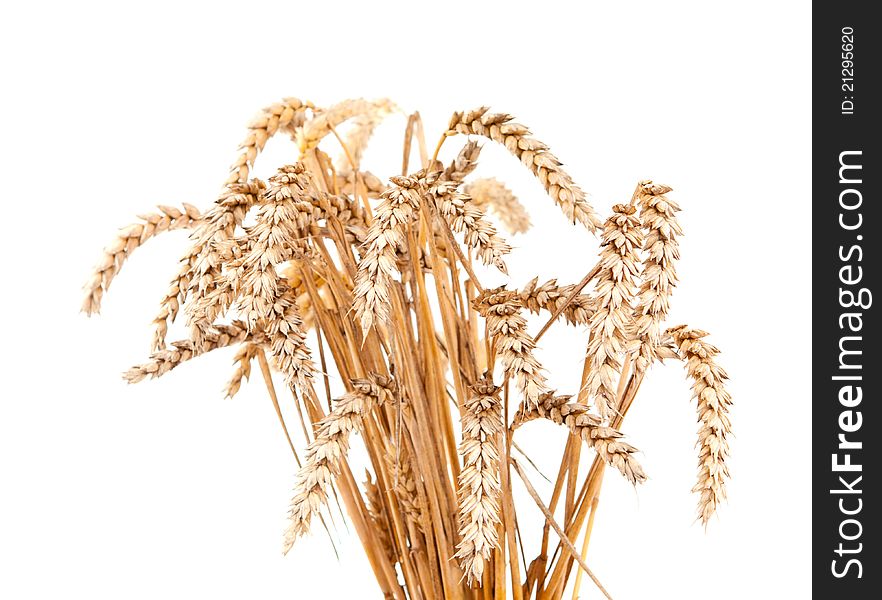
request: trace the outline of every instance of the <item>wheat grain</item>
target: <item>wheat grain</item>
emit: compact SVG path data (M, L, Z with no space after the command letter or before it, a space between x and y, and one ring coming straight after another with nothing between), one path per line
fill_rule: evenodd
M307 344L302 320L299 314L294 293L286 289L284 282L278 282L278 296L274 301L263 329L268 341L268 345L278 370L284 374L287 383L292 390L310 385L314 369L309 348Z
M313 328L315 316L310 288L304 279L304 266L296 261L290 261L282 271L282 276L291 296L295 299L297 310L303 323L303 331ZM312 277L312 285L318 293L322 306L327 310L334 308L324 300L327 290L325 281L317 274L313 272L310 276Z
M124 263L135 250L149 240L162 232L181 229L191 229L201 222L202 217L200 211L194 206L184 202L182 211L172 206L159 205L159 213L146 213L138 216L141 222L131 224L121 229L115 238L104 250L101 258L97 264L91 277L84 287L86 293L82 306L82 311L89 315L98 313L103 295L121 269Z
M514 234L526 232L530 227L530 220L527 211L514 194L502 183L493 178L481 178L471 182L464 188L464 192L472 198L475 205L482 209L489 208L496 216L510 233Z
M402 512L408 520L422 531L425 523L425 515L422 502L416 488L417 484L412 464L411 457L402 452L397 456L390 450L384 455L393 491L395 494Z
M656 349L660 342L660 327L668 315L670 297L677 282L676 263L679 258L679 246L677 238L682 232L675 213L680 210L679 206L665 195L671 188L643 180L638 186L639 218L646 232L644 244L645 257L640 278L642 283L636 300L633 336L640 341L634 362L636 373L643 373L654 360Z
M587 353L591 369L585 383L585 388L590 396L596 398L598 409L602 418L607 419L617 410L617 379L622 367L620 357L624 353L628 339L628 324L633 310L634 280L638 273L637 250L642 242L642 231L633 206L620 204L613 207L613 213L605 223L600 254L600 270L597 277L595 311L590 320L590 336Z
M497 526L500 522L500 501L501 489L499 471L499 437L503 428L501 402L498 389L489 377L485 377L470 389L472 394L463 406L462 425L462 440L459 451L464 465L459 476L459 540L456 556L459 560L466 578L470 584L481 581L485 564L498 544Z
M323 220L327 221L334 218L345 226L367 227L367 224L362 206L345 195L320 192L316 194L309 194L304 198L312 204L313 209L312 220L313 224Z
M460 134L484 136L503 145L525 165L541 182L549 195L573 224L580 223L592 232L600 226L600 221L591 205L587 202L584 192L572 180L569 174L562 168L562 164L550 151L547 145L530 136L530 131L524 126L512 121L513 116L502 113L490 113L486 106L474 110L454 113L448 125L448 135Z
M362 193L368 198L374 199L378 198L387 188L380 178L368 171L359 171L354 177L351 173L347 176L338 174L335 179L336 187L339 189L339 193L354 197Z
M716 362L715 357L720 353L717 348L703 340L708 333L682 325L668 329L678 347L680 356L686 364L687 373L693 380L692 391L696 404L699 426L697 445L699 449L698 480L692 491L699 494L698 513L700 519L705 526L717 508L726 497L726 480L730 477L726 461L730 453L728 441L732 430L729 413L733 400L724 385L729 376Z

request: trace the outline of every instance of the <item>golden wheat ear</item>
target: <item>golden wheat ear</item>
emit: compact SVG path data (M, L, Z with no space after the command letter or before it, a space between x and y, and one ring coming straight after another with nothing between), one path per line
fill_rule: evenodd
M404 247L405 227L416 218L420 205L419 180L415 177L393 177L393 187L382 194L380 203L374 211L374 219L364 244L355 282L353 306L364 337L375 324L388 321L390 301L389 290L394 274L397 270L396 250Z
M655 359L661 336L661 324L666 320L670 306L670 298L678 282L676 267L679 256L679 245L678 238L682 232L676 213L680 211L679 206L666 195L672 188L649 181L641 181L637 188L637 202L639 206L639 218L645 233L643 267L639 276L641 284L635 303L632 336L639 341L633 360L636 373L643 373Z
M350 174L355 169L359 168L365 151L368 147L376 127L388 116L396 112L403 112L390 100L385 98L368 103L365 113L356 115L352 120L352 126L342 142L344 150L343 154L339 156L336 162L338 172L345 176Z
M303 466L298 472L289 512L289 524L284 537L284 553L288 552L297 538L309 532L311 521L327 503L329 490L340 470L340 466L348 452L350 434L363 427L363 421L375 407L380 406L395 394L394 382L389 378L375 376L369 379L358 379L351 382L353 390L337 400L332 411L318 423L315 438L307 447Z
M191 340L180 340L171 344L171 348L159 350L151 354L149 360L145 363L132 367L123 374L123 378L129 383L136 383L148 378L159 378L184 363L192 359L217 349L231 346L247 340L258 341L262 339L261 335L254 336L242 321L235 321L228 325L217 324L214 331L206 336L200 345Z
M547 380L542 366L534 355L535 343L527 331L527 323L522 314L522 303L517 293L501 287L487 290L477 296L474 302L475 309L486 319L488 335L494 342L496 351L504 369L505 374L515 382L522 396L523 406L529 408L538 405L540 395L548 391Z
M596 298L589 294L573 294L577 287L575 284L559 286L556 279L551 279L542 284L538 283L538 276L532 280L519 292L519 296L525 307L532 313L539 314L541 310L564 318L569 325L588 325L596 307Z
M514 234L527 232L531 225L530 218L524 206L507 186L493 178L484 178L474 180L465 186L464 191L467 195L471 196L475 204L482 209L489 209L510 233Z
M113 241L104 248L102 255L84 288L85 294L81 309L88 315L97 314L100 310L101 303L103 296L132 253L151 239L166 231L193 229L201 223L202 215L195 206L184 203L181 210L171 206L159 205L159 212L138 215L139 221L120 229Z
M220 266L209 259L217 247L225 244L234 238L236 230L241 224L250 207L258 202L264 186L258 179L247 183L228 184L214 205L203 214L201 221L190 236L193 243L179 262L177 271L160 303L160 309L153 321L154 330L152 344L153 350L160 350L164 348L169 325L175 320L192 289L202 290L206 295L216 282L216 273Z
M699 427L696 445L699 451L698 464L698 479L692 491L699 494L698 517L705 526L718 507L726 497L726 483L729 478L729 471L726 462L730 453L728 439L733 435L729 414L732 404L732 399L725 386L729 375L715 362L720 350L703 340L709 333L682 325L667 330L676 343L680 358L684 361L688 376L693 380L692 390L696 405Z
M427 188L427 196L433 203L452 231L463 234L465 245L473 250L481 262L486 265L492 265L506 275L507 269L503 257L511 251L511 247L498 235L496 229L484 218L484 214L471 200L469 196L458 191L459 184L441 179Z
M225 386L225 397L230 399L234 398L241 388L243 381L250 379L251 373L252 362L261 350L260 345L250 342L241 345L234 357L234 361L235 369L231 378Z
M629 336L628 327L633 311L634 282L638 274L637 252L643 241L642 231L634 206L620 204L613 207L613 213L607 220L604 227L596 287L596 309L589 322L590 336L586 356L590 358L590 370L584 386L589 396L595 398L601 418L609 420L618 410L618 383L622 368L621 358L625 353Z
M441 176L441 179L460 183L477 168L482 147L476 141L468 141L460 150L455 158L445 169Z
M326 109L315 110L313 118L306 120L301 127L297 128L294 137L302 155L317 147L321 141L334 131L336 127L348 120L360 118L366 118L368 122L374 121L374 126L384 116L397 108L390 100L384 99L373 101L358 98L345 100ZM361 137L367 132L368 138L374 127L370 127L370 131L360 133ZM346 149L351 152L347 144Z
M377 480L375 481L370 471L365 468L365 479L364 484L366 505L368 516L373 524L379 544L387 560L393 564L398 562L397 554L392 537L392 526L383 499L384 495Z
M632 484L643 483L647 478L641 466L634 456L638 450L633 446L623 441L623 434L611 427L603 425L601 418L591 413L587 405L576 402L570 402L571 396L559 396L552 392L546 392L540 396L538 405L519 414L513 423L511 428L517 428L525 423L538 418L544 418L569 429L571 433L586 442L596 453L599 458L616 469Z
M259 113L248 125L249 133L239 147L240 153L230 168L230 172L226 183L245 183L249 178L250 172L258 155L263 149L268 140L280 131L288 133L293 138L297 129L301 127L307 119L309 114L315 107L311 102L291 97L284 99L280 102L262 109Z
M500 388L494 385L487 375L470 389L471 393L463 408L462 426L462 440L459 451L463 464L459 477L459 529L460 539L455 557L459 559L461 567L469 584L481 581L485 565L499 543L497 529L500 522L500 437L503 430L502 403L499 396Z
M513 121L513 116L502 113L490 113L486 106L474 110L454 113L448 125L447 136L458 134L473 135L486 137L502 145L521 161L540 181L548 194L573 224L580 223L591 231L595 231L600 226L601 222L594 209L586 199L586 195L563 168L562 164L544 143L532 137L528 128Z

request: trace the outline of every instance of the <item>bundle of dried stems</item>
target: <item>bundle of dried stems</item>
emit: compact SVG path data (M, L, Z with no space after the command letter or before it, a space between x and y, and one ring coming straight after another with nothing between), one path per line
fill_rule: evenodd
M727 376L715 361L718 350L704 341L705 332L683 326L664 329L679 259L677 204L667 196L671 188L645 180L603 223L558 159L511 116L480 109L455 113L430 157L418 112L407 117L402 170L385 184L358 164L379 121L401 110L389 101L348 100L324 110L292 97L263 110L253 122L219 198L204 213L187 204L141 215L139 223L123 228L105 252L87 286L83 311L96 313L106 290L131 253L159 232L191 229L192 246L184 255L157 314L150 358L124 375L129 382L158 377L196 356L227 346L238 346L227 395L236 395L256 359L298 465L284 549L335 514L327 503L330 493L343 503L386 598L560 598L572 579L575 598L584 572L608 595L585 561L605 466L610 465L636 486L647 478L619 428L651 364L664 359L680 360L693 380L699 423L698 513L705 525L725 495L731 399L724 386ZM510 233L523 232L531 225L525 209L510 190L494 179L465 180L478 164L481 137L499 142L536 176L569 221L601 234L599 260L579 284L531 281L523 289L481 286L471 259L505 272L509 246L486 215L490 211ZM542 418L569 431L552 497L544 502L511 454L517 428ZM587 331L583 375L573 398L553 391L534 350L548 327L560 318ZM511 492L515 472L545 517L541 547L534 561L524 555L520 529L532 525L519 519ZM301 156L264 182L250 176L251 167L270 136L283 131L296 141ZM291 439L271 376L271 366L283 375L305 426L308 444L301 456ZM361 485L350 471L348 449L352 433L362 435L371 467ZM443 143L458 134L472 137L448 166L436 160ZM190 338L166 343L169 323L184 314ZM344 151L335 163L321 148L323 139L334 137ZM588 473L578 473L582 441L595 453ZM343 384L342 396L333 401L328 372L333 367ZM543 329L531 333L526 313L547 313ZM422 165L411 173L407 167L415 140ZM336 128L349 127L344 139Z

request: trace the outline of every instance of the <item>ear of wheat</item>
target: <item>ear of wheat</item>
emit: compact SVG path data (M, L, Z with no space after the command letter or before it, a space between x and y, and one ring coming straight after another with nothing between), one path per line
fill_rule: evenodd
M383 180L362 169L361 162L378 122L400 111L391 101L346 100L327 109L290 97L261 111L251 124L219 197L203 212L189 204L140 215L138 222L121 230L105 250L87 284L83 311L97 313L108 286L135 250L166 230L189 229L191 243L176 268L155 320L151 355L124 375L130 383L160 377L188 361L226 347L237 348L226 394L234 397L257 363L287 437L285 414L270 375L273 369L286 380L309 442L302 453L288 436L299 463L284 541L285 551L341 506L354 527L385 598L401 598L561 597L569 582L577 595L584 571L606 597L610 595L584 561L606 466L636 485L647 479L634 447L622 433L623 421L653 363L670 360L682 362L691 381L698 417L698 516L705 525L725 497L732 405L716 349L701 330L682 326L665 329L679 256L678 207L667 186L641 180L630 200L615 205L604 224L556 155L509 115L482 108L454 113L432 156L425 147L420 114L407 117L401 173ZM506 274L510 247L491 218L512 234L524 232L530 223L525 206L501 181L473 176L482 153L479 138L496 142L515 155L538 180L569 221L602 235L598 264L576 285L536 277L524 287L481 285L473 259ZM518 431L541 419L564 427L569 435L552 497L544 500L511 454ZM586 329L583 377L571 384L575 397L553 391L536 351L546 330L558 322ZM266 182L251 178L251 168L269 138L282 131L294 140L299 153ZM362 485L351 475L349 449L353 434L363 437L369 468ZM544 517L538 525L523 519L513 493L519 478ZM531 561L519 532L533 525L543 530L541 546ZM448 165L437 160L445 141L459 135L470 137ZM169 323L185 316L190 337L166 343ZM590 470L579 472L580 449L594 453ZM524 315L539 314L546 325L534 332ZM323 148L334 143L343 147L335 164ZM327 374L331 365L345 385L337 390ZM414 144L421 160L417 168L408 168Z

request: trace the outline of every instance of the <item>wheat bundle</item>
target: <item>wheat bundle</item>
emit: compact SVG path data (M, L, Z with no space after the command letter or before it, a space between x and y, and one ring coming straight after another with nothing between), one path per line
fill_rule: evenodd
M361 169L360 161L380 120L400 110L390 101L347 100L327 109L291 97L262 111L252 123L218 199L205 210L164 206L122 230L106 249L86 287L83 311L97 313L108 286L134 250L165 230L190 229L191 241L159 306L149 359L124 374L130 383L161 376L187 361L220 348L236 346L235 370L225 390L235 396L256 359L286 434L283 406L296 405L311 439L302 453L288 437L299 464L285 539L285 551L337 507L345 509L386 598L560 598L571 581L578 592L582 571L608 596L585 558L605 468L607 464L636 486L647 478L632 446L619 430L651 365L664 359L682 361L691 380L699 416L699 517L705 524L725 496L731 399L724 386L728 375L716 364L717 349L705 341L706 332L684 326L665 328L679 258L677 204L666 196L672 189L646 180L603 221L551 151L510 115L479 109L454 113L432 156L426 149L419 113L407 118L402 172L383 180ZM487 214L488 210L509 233L523 232L531 225L525 208L512 191L493 178L469 178L480 160L479 138L499 142L531 171L570 222L600 234L599 259L577 285L534 279L523 288L482 286L473 259L505 274L509 245ZM539 419L558 424L569 433L551 499L543 500L512 453L518 428ZM561 319L585 332L583 377L570 389L576 399L553 390L535 351L548 328ZM524 556L517 507L512 496L514 472L544 516L542 543L535 559ZM295 140L300 155L264 182L251 176L251 168L269 138L282 131ZM353 477L348 453L353 433L362 436L371 466L362 484ZM443 143L471 135L449 165L436 160ZM167 343L170 322L183 318L190 338ZM291 395L281 400L272 384L271 367L282 375ZM595 453L589 472L578 473L581 444ZM324 140L342 145L342 155L333 162L323 149ZM544 314L545 326L533 333L525 315ZM332 367L344 388L334 395L327 374ZM414 142L422 164L408 168ZM560 514L561 497L570 505Z

